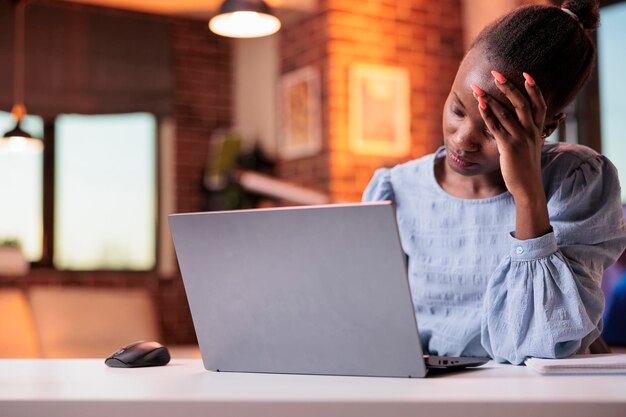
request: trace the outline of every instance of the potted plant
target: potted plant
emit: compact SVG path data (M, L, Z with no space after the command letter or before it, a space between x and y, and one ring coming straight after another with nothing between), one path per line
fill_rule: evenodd
M22 252L20 242L16 239L5 239L0 241L0 276L19 276L27 274L29 270L29 263Z

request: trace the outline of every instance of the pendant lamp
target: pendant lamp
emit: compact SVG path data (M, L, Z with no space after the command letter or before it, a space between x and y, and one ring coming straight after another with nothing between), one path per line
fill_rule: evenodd
M237 38L253 38L267 36L275 33L280 29L281 25L280 21L272 12L269 6L262 0L225 0L222 4L217 15L212 18L209 23L209 27L212 32L222 36Z
M3 146L8 146L9 149L20 151L27 148L32 148L39 149L43 147L41 140L33 138L30 134L21 128L21 123L24 117L27 113L24 102L24 17L25 0L17 0L14 4L14 84L14 102L11 113L16 122L16 127L3 134L1 141Z

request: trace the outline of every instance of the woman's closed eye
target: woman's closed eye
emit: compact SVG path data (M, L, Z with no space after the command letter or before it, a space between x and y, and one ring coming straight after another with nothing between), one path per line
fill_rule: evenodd
M454 105L451 105L450 108L453 114L460 118L464 117L465 115L462 110Z

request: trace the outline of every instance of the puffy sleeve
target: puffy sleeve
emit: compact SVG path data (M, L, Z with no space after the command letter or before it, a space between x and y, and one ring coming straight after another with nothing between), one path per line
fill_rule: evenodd
M362 202L389 200L394 201L395 197L391 182L391 170L387 168L381 168L376 170L368 185L364 191L362 198Z
M552 180L547 180L544 172L550 220L553 231L536 239L517 240L512 232L509 239L510 250L488 282L484 300L481 324L481 342L486 351L497 361L519 364L529 357L556 358L566 357L578 352L584 353L601 332L604 301L601 285L603 271L616 261L626 246L626 231L621 203L620 187L615 167L604 156L595 154L582 162L578 159L574 162L570 161L553 170Z

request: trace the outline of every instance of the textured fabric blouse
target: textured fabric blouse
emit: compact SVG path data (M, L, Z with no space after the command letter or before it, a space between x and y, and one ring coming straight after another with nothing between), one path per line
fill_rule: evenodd
M544 146L542 154L542 174L553 232L531 240L517 240L514 236L516 207L509 191L487 199L463 199L452 196L441 188L434 175L435 159L446 155L443 147L435 153L391 168L377 170L363 195L363 201L391 200L395 203L402 246L408 257L409 280L419 329L425 351L439 355L488 356L500 362L521 363L528 357L557 358L585 352L601 331L604 300L600 285L604 269L613 264L626 246L626 232L620 198L620 188L616 169L607 158L583 146L549 143Z

